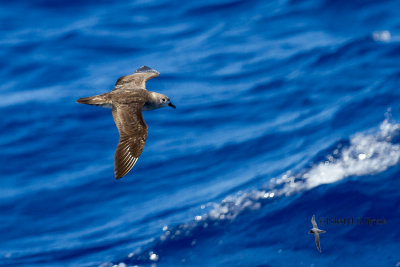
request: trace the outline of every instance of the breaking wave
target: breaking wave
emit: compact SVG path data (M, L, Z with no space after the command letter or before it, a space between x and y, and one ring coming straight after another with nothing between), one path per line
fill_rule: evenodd
M241 191L236 194L227 196L219 203L206 203L199 208L205 212L196 215L192 221L174 226L164 226L160 237L146 247L139 248L129 254L127 258L117 265L108 262L101 265L101 267L117 266L122 267L128 264L145 264L157 262L163 256L158 253L171 242L182 241L192 246L196 244L197 240L193 238L194 234L222 224L239 216L245 211L256 210L277 198L287 197L316 187L325 184L334 183L352 176L362 176L373 175L384 171L398 163L400 159L400 144L396 144L400 131L400 124L391 122L387 119L380 124L378 131L374 133L358 133L351 137L347 145L339 142L333 152L328 155L324 161L314 164L308 169L301 173L294 174L289 171L277 178L273 178L267 182L263 188L245 191Z

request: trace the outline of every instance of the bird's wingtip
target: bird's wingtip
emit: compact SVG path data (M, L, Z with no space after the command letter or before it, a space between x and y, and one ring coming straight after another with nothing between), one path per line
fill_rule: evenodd
M150 67L147 66L143 66L139 68L134 72L137 73L153 73L160 74L159 72Z
M118 180L122 178L123 176L122 177L121 173L117 172L117 170L115 170L114 173L115 179Z

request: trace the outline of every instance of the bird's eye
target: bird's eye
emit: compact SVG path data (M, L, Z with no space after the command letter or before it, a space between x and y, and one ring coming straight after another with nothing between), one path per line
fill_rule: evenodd
M167 99L163 98L162 101L165 102L166 100Z

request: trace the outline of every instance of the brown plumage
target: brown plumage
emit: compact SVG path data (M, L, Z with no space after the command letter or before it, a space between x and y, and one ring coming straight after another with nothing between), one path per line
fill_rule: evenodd
M126 175L133 167L136 163L144 148L148 132L148 128L142 115L142 110L151 110L167 106L175 107L171 102L167 96L158 93L147 91L145 85L149 79L159 76L159 73L153 69L144 66L136 70L134 74L124 76L118 79L113 90L110 92L96 96L81 98L77 100L78 103L101 106L107 108L112 108L112 114L120 135L120 139L115 154L115 177L119 179Z

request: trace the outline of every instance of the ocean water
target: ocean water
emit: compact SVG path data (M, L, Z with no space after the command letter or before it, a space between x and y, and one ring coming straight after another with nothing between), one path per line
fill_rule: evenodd
M61 1L2 1L0 12L1 148L0 184L0 266L357 266L400 266L400 21L398 1L291 0L257 1ZM110 110L75 103L77 98L103 93L112 89L117 78L130 73L142 65L147 65L161 72L160 77L149 81L146 88L168 95L178 109L167 108L143 113L150 130L145 149L133 171L117 182L113 176L114 152L119 138ZM313 213L325 233L320 235L322 252L318 252L312 235L308 234ZM353 218L355 223L327 222ZM384 224L376 224L375 220L384 220Z

